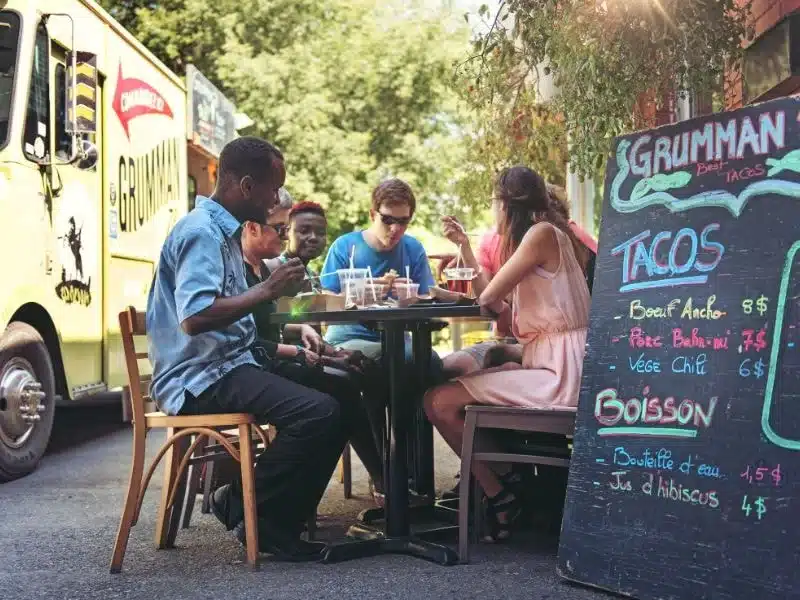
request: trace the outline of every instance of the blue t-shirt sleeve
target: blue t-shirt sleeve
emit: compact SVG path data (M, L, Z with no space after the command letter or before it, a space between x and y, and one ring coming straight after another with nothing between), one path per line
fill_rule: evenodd
M411 265L411 276L412 280L420 285L418 293L422 295L427 294L429 290L434 284L434 279L430 267L427 255L423 246L419 241L413 240L410 246L409 254Z
M344 249L346 245L344 236L334 241L329 250L322 268L320 282L322 287L327 290L337 293L341 292L339 281L336 271L347 266Z
M208 230L197 229L184 232L174 243L172 255L175 275L175 302L179 323L211 306L217 297L222 294L224 279L224 264L220 244Z

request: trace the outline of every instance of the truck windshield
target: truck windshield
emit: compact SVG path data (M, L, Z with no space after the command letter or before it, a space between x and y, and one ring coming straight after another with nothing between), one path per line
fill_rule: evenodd
M20 27L20 18L17 13L9 11L0 11L0 149L7 144L10 127L10 117L14 84L16 72Z

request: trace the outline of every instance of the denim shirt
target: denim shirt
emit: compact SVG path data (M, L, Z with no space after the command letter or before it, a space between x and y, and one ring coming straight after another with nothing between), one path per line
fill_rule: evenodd
M188 395L196 397L234 368L246 364L257 364L250 350L256 338L255 320L250 314L223 329L190 336L180 327L182 322L212 305L216 298L234 296L244 293L247 289L241 243L241 225L220 203L198 196L195 208L177 223L164 243L149 295L146 317L148 336L148 354L153 367L151 390L153 398L163 412L174 416L180 412Z

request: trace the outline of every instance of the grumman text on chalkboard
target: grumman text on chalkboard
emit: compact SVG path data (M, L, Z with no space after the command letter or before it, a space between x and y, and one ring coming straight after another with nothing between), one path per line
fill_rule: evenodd
M559 573L570 579L643 599L667 598L684 600L751 598L762 600L800 597L800 572L793 557L800 530L800 396L800 160L800 100L784 99L618 138L607 170L605 197L588 337L559 556Z

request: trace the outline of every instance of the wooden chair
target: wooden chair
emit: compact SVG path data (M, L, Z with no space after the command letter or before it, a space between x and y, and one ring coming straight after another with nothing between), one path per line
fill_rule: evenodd
M473 525L472 540L476 542L481 520L481 503L482 491L475 481L471 470L473 461L512 463L523 463L569 467L569 459L549 453L527 453L486 451L486 430L498 429L524 432L547 433L570 437L574 431L576 408L529 409L525 408L471 405L466 407L466 416L462 446L458 520L459 524L459 558L462 563L469 563L469 516L470 486L474 489Z
M159 412L145 413L145 403L151 400L147 386L148 377L142 377L138 361L147 359L147 353L136 351L135 336L146 336L145 315L130 307L118 315L128 375L133 423L133 452L130 479L110 565L111 573L120 573L131 528L137 523L144 495L151 478L161 459L166 456L160 507L157 519L155 541L158 548L173 547L179 524L180 502L176 505L176 499L183 497L185 482L184 473L200 444L213 439L218 443L215 447L223 452L212 451L208 446L199 460L213 460L229 455L240 463L244 504L244 517L247 562L255 567L258 561L258 537L253 468L254 458L251 436L254 432L265 447L269 445L269 438L249 414L240 413L182 416L169 416ZM167 437L145 474L144 469L146 436L150 429L167 429ZM238 438L234 440L218 431L232 428L238 429Z
M188 478L181 521L182 528L189 528L196 498L202 484L202 490L201 513L206 514L211 512L211 498L215 485L216 461L203 463L201 456L210 449L202 444L195 449L195 457L190 461L192 465ZM350 474L350 448L348 443L345 447L339 463L340 469L340 477L344 485L344 495L347 500L352 497ZM308 540L313 540L316 532L316 514L310 516L306 524ZM263 430L271 442L276 432L275 428L264 424ZM238 431L232 430L221 431L223 435L238 438ZM201 468L206 470L202 473ZM201 472L203 478L201 483Z

